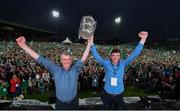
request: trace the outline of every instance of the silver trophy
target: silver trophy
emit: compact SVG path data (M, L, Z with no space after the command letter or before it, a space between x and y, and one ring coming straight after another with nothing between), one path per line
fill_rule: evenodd
M83 39L89 39L89 37L91 37L93 35L96 28L96 26L97 22L94 20L92 16L83 16L80 23L79 31L78 36L79 34L79 40L82 36Z

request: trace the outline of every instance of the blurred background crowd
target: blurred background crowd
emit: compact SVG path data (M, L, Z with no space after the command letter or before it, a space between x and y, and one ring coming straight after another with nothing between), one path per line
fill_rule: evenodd
M142 89L146 92L153 92L159 94L163 98L173 98L178 95L180 87L180 51L174 48L168 49L162 47L160 48L144 48L140 56L132 63L127 67L125 72L124 79L125 86L130 86L137 91ZM42 94L54 90L54 86L53 77L44 67L39 64L28 55L24 51L19 48L15 42L11 41L1 41L0 44L0 97L3 99L7 99L8 96L13 99L17 99L16 96L27 94L31 95L31 94L36 92ZM73 54L74 61L81 58L86 45L84 44L74 43L69 45L56 42L35 42L31 41L27 43L36 51L40 54L56 63L56 64L60 65L60 52L65 50ZM95 61L91 54L90 54L79 77L78 87L78 91L84 91L82 90L92 89L92 94L95 95L100 92L103 86L104 72L103 68ZM114 47L118 47L121 51L121 58L124 59L133 51L136 45L128 44L124 44L120 45L96 45L99 53L103 58L108 58L110 50Z

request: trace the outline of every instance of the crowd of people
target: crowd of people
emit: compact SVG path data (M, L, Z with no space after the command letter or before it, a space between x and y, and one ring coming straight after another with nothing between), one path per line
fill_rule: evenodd
M12 41L2 41L0 44L0 97L4 99L8 96L12 97L13 99L17 99L17 97L26 93L31 94L35 92L42 94L49 91L54 88L53 76L42 66L28 55L24 51L18 47L16 43ZM163 97L175 95L171 93L175 93L180 82L180 51L175 49L169 50L163 49L152 49L144 48L141 54L132 64L127 67L125 71L124 82L126 85L130 85L136 90L143 89L148 92L156 92ZM75 43L70 45L66 45L61 43L55 42L35 42L31 41L27 43L36 51L40 54L43 54L43 56L48 58L60 66L60 59L59 55L64 50L73 54L74 56L74 61L81 57L85 48L85 44L81 44ZM78 90L80 91L89 89L93 90L92 94L96 95L98 90L99 91L103 88L104 71L103 67L96 62L91 54L90 54L81 73L79 77ZM131 53L135 46L127 44L123 45L117 45L121 52L121 57L126 58ZM96 45L98 51L102 57L108 57L111 50L114 46L110 45Z

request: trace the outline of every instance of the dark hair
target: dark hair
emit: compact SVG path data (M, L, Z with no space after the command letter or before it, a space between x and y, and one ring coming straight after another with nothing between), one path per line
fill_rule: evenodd
M110 53L110 54L115 53L120 53L120 50L117 48L113 48Z

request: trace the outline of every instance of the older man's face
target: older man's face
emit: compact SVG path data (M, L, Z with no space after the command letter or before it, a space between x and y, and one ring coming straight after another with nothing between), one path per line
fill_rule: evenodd
M62 64L64 69L69 69L72 63L72 57L69 55L61 54L61 59L60 57L61 64Z

